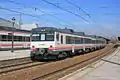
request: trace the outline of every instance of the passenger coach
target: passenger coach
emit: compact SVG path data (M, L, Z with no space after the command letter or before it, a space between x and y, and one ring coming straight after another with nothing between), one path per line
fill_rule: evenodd
M85 36L83 33L79 32L75 32L71 29L59 29L51 27L42 27L38 28L32 29L31 40L31 46L30 44L31 50L31 58L32 60L37 59L43 58L44 59L51 57L53 58L54 57L59 59L69 56L75 55L75 54L80 52L83 51L88 51L92 50L99 49L105 46L106 42L105 39L97 37L95 37Z
M14 44L13 45L14 49L19 49L30 48L30 31L18 29L12 28L10 27L6 27L0 26L0 50L10 50L12 47L12 32L14 37L13 38ZM14 30L14 34L13 32Z

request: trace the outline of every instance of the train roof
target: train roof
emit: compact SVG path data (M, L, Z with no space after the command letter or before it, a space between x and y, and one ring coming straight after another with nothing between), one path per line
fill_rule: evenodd
M65 28L66 29L60 29L59 27L59 29L51 27L38 27L40 28L36 28L32 29L32 33L34 33L42 31L46 31L55 32L59 32L64 33L77 35L81 36L85 36L85 33L83 32L75 32L74 30Z
M14 30L16 32L23 32L30 33L32 31L26 30L18 29L10 27L0 26L0 30L5 30L10 31Z
M34 28L31 30L33 34L35 32L46 31L54 31L52 32L57 31L59 30L57 28L49 27L37 27L39 28Z
M92 35L87 35L85 36L90 37L96 39L103 39L107 41L110 41L110 39L100 36Z
M107 40L107 39L101 36L91 35L87 35L83 32L75 32L74 30L65 28L66 29L59 29L61 28L57 29L59 28L49 27L40 27L32 29L32 33L41 32L41 31L45 31L48 32L46 31L50 32L48 31L53 32L58 32L70 34L81 36L88 37L94 39L103 39Z

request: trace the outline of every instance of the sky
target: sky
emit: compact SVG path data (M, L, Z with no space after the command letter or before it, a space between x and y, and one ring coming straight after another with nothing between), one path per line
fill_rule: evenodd
M3 19L11 20L13 16L14 17L16 18L16 22L22 21L21 22L24 24L28 24L37 23L41 26L53 27L60 28L66 28L64 27L70 28L76 31L85 32L86 34L99 35L107 37L115 37L120 36L120 0L46 0L47 1L65 9L75 14L77 14L77 16L74 15L68 12L62 10L52 5L45 2L44 1L44 0L0 0L0 18L5 18ZM84 20L88 20L90 22L88 22ZM78 7L74 6L75 5L79 6ZM74 5L71 4L69 3L73 3ZM29 16L27 15L25 14L29 14ZM30 16L31 15L33 16Z

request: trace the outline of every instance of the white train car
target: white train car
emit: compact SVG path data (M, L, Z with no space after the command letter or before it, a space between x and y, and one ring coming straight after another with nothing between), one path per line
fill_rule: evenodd
M30 48L31 46L31 59L34 60L36 58L49 58L51 56L60 59L64 57L66 57L70 55L75 55L75 54L80 52L81 51L88 51L92 50L99 49L105 46L106 42L105 39L101 38L90 37L77 33L70 29L58 29L50 27L39 27L41 28L36 28L32 30L32 38Z
M11 50L12 46L12 32L14 29L13 37L14 35L13 40L14 40L13 47L15 49L19 49L30 48L30 31L24 30L16 29L9 27L4 27L0 26L0 50Z

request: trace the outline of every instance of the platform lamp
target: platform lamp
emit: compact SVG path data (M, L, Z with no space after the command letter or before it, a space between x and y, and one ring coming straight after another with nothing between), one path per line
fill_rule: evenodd
M15 20L16 20L14 16L12 19L13 23L12 21L13 26L12 33L12 47L11 52L14 52L14 32Z

